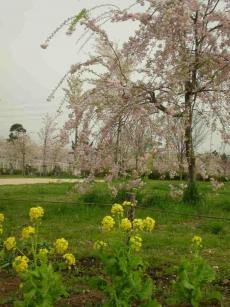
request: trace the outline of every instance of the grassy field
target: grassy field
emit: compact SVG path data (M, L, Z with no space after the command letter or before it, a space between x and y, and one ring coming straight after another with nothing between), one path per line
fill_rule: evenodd
M169 193L169 181L146 181L146 184L137 195L138 205L143 207L136 210L136 216L140 217L151 216L156 220L156 228L153 233L144 235L144 255L149 262L152 268L161 268L162 274L171 274L183 255L188 255L191 239L195 234L203 237L203 254L208 260L210 264L217 267L217 283L220 287L226 280L230 280L230 183L226 183L218 192L213 192L209 183L200 183L200 189L204 197L202 204L195 206L188 206L170 198ZM123 198L123 193L120 193L116 199L112 198L104 183L97 183L88 194L83 197L73 193L73 184L46 184L11 186L0 186L0 211L6 215L6 234L19 236L22 225L28 224L28 211L31 206L41 205L45 210L45 215L41 229L41 233L44 239L51 242L57 238L63 237L68 240L72 249L79 259L93 254L92 247L94 241L102 238L99 224L102 218L110 212L110 204ZM228 288L224 288L225 294L225 306L230 306L230 291L228 283ZM116 239L116 232L111 234Z

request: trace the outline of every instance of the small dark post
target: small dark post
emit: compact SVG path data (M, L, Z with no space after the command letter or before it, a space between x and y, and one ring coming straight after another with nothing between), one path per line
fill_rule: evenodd
M127 215L128 219L131 221L132 225L133 228L133 222L135 218L135 213L136 201L135 194L130 192L127 192L126 195L126 201L132 202L133 206L128 206L127 209ZM127 246L129 246L130 234L130 232L127 239Z
M128 208L127 214L130 221L131 221L132 223L135 218L135 213L136 201L135 194L133 193L126 193L126 200L131 202L134 205L129 207Z

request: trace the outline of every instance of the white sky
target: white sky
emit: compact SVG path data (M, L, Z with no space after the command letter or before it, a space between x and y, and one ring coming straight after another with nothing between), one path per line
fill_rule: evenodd
M31 133L33 138L36 138L39 129L41 125L41 118L44 113L49 112L54 112L61 101L62 96L60 91L55 100L49 103L46 99L59 80L69 68L71 64L81 61L83 54L77 54L77 49L74 37L67 37L63 31L57 35L47 50L41 50L40 45L53 30L65 19L77 13L84 7L88 8L105 3L104 1L98 0L7 0L0 0L0 96L0 122L1 126L0 135L5 138L8 134L10 126L14 123L21 123ZM133 1L127 0L117 0L113 2L122 7L128 6ZM118 34L118 40L120 27L118 30L112 33ZM127 34L121 31L123 38ZM108 3L114 3L111 1L105 1Z
M45 112L54 113L59 105L63 96L60 91L53 102L47 102L46 99L52 90L60 79L73 63L79 62L84 58L84 54L90 51L90 47L86 48L84 52L77 54L76 38L66 36L64 31L60 32L52 42L47 50L41 50L40 45L53 30L63 21L67 18L77 13L83 8L90 8L96 5L107 3L115 4L121 7L126 7L133 3L133 0L40 0L0 0L0 101L0 137L8 137L10 126L15 123L21 123L28 131L31 135L33 139L37 139L37 133L41 125L41 117ZM134 27L133 23L125 23L125 24L109 26L110 37L117 41L122 41L128 37L133 31ZM214 136L213 147L219 149L220 143ZM210 146L209 138L203 148L208 150Z

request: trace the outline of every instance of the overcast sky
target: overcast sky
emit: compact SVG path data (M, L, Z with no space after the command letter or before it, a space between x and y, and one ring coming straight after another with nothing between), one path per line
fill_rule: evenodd
M43 50L39 46L54 29L65 19L77 13L84 7L88 8L105 3L114 3L121 7L127 7L134 1L130 0L51 0L0 0L0 65L0 120L1 126L0 133L0 137L7 137L8 135L10 126L14 123L21 123L30 133L33 138L36 139L38 130L41 126L41 118L44 113L54 113L59 105L63 96L60 90L53 102L47 102L46 99L57 83L69 68L71 64L81 61L90 50L90 45L78 54L75 42L77 38L65 36L65 31L60 32L52 42L47 50ZM123 41L134 31L133 22L120 25L108 25L111 38L117 41ZM214 136L213 148L220 148L220 142ZM210 143L208 137L204 149L209 149Z
M91 7L105 2L98 0L85 1L73 0L8 0L4 1L0 0L0 7L0 86L0 119L1 125L0 136L7 137L10 125L17 122L23 124L34 137L41 125L41 118L43 113L50 112L55 112L61 101L62 95L61 91L54 101L48 103L46 99L53 88L73 63L81 61L84 56L83 52L77 55L76 38L66 36L64 31L57 35L48 49L44 51L39 46L54 29L65 19L77 13L84 7ZM115 1L124 7L131 1ZM86 47L85 53L89 52Z

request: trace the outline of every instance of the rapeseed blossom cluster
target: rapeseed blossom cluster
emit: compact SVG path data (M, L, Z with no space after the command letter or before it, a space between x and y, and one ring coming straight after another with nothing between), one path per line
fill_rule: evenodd
M3 243L3 244L6 249L7 250L9 251L15 249L16 247L16 241L15 237L8 237Z
M59 254L64 254L65 252L68 248L68 241L63 238L60 238L59 240L58 238L54 244L55 248L55 251Z
M48 253L51 257L53 254L53 250L59 257L59 261L61 258L63 263L64 261L69 270L76 264L76 260L74 255L72 253L68 253L67 250L69 245L68 241L63 238L57 239L54 243L54 249L49 250L46 248L41 248L37 250L38 243L38 237L32 235L37 234L37 230L36 223L39 219L43 217L44 211L42 207L34 207L29 209L29 215L30 219L35 225L33 226L27 226L22 228L21 234L21 238L24 240L31 238L31 244L24 252L32 253L31 260L18 249L17 246L16 238L12 236L5 239L3 243L4 250L11 251L17 250L21 255L16 254L12 262L12 266L14 270L18 273L22 273L28 270L30 260L32 262L31 269L41 264L42 260L48 261L47 257ZM4 220L4 215L0 212L0 228ZM104 247L106 244L104 242Z
M35 228L31 226L27 226L29 227L24 227L22 230L21 237L22 235L22 239L28 239L31 235L35 234Z
M130 231L139 232L143 231L150 232L154 229L155 225L155 220L150 217L147 217L144 219L137 218L132 221L131 221L127 218L122 218L121 220L119 219L118 223L118 227L123 231L128 232ZM121 204L123 205L117 203L113 204L111 210L112 215L121 218L124 214L124 207L133 206L133 204L129 201L125 201ZM112 230L115 224L115 219L111 216L105 216L101 222L103 231L108 231Z
M67 253L63 255L63 259L64 259L68 267L68 269L71 269L71 266L74 266L76 262L74 255L71 253Z
M155 220L150 217L145 217L147 218L143 219L143 229L148 232L154 231L153 230L155 226Z
M0 213L0 236L3 232L3 223L5 218L3 213Z
M200 236L196 235L192 238L192 243L197 247L202 247L202 238Z
M39 250L38 254L42 257L48 256L46 255L49 253L48 249L44 248L43 248L39 249Z
M143 231L144 227L143 220L138 218L139 219L134 219L133 222L133 226L134 230L139 231Z
M101 250L105 249L108 245L106 242L102 241L96 241L94 244L93 248L96 250Z
M35 221L38 220L38 219L43 217L44 213L44 209L42 207L38 206L39 207L34 207L30 208L29 214L31 221Z
M146 217L145 219L140 219L138 218L133 220L132 224L131 221L127 218L122 219L121 222L120 228L124 231L129 231L133 229L135 231L139 232L143 231L150 232L154 229L155 225L155 220L150 217Z
M19 273L26 271L28 268L29 259L25 256L18 256L14 259L13 263L13 267L16 272Z
M121 221L121 222L120 226L121 230L126 231L130 231L132 229L132 225L131 221L127 218L123 218Z
M115 203L117 204L113 204L112 207L111 211L112 215L116 215L122 217L124 213L124 211L123 207L119 204Z
M114 217L109 216L105 216L102 221L101 224L102 222L102 230L104 231L108 231L112 230L115 224L115 222L113 218Z
M131 236L129 241L130 247L130 249L136 252L140 251L142 246L142 238L138 235L134 235L136 236Z
M125 211L125 207L131 207L135 205L129 201L123 201L122 205L117 203L113 204L111 210L112 215L119 218L117 223L115 221L112 216L105 216L102 220L101 225L102 223L102 230L109 231L113 229L115 224L117 225L119 229L128 234L128 241L130 250L137 252L141 251L142 245L142 238L139 234L144 231L149 232L153 231L155 224L155 220L150 217L146 217L145 219L137 218L132 220L127 217L123 217ZM108 246L106 242L100 241L96 241L94 244L94 249L101 250Z
M131 202L129 201L124 201L122 204L122 206L126 207L127 206L128 207L133 206L135 205Z
M0 213L0 223L3 223L5 218L3 213Z
M118 223L121 230L125 231L129 231L133 230L137 232L145 231L148 232L154 231L153 230L155 226L155 220L150 217L146 217L145 219L135 218L132 222L127 218L123 218L120 223ZM113 204L112 207L111 212L113 216L123 217L124 213L124 207L129 207L135 205L131 202L129 201L125 201L121 204L123 205L117 203ZM106 216L102 221L102 229L105 230L110 230L114 227L115 222L111 216Z

